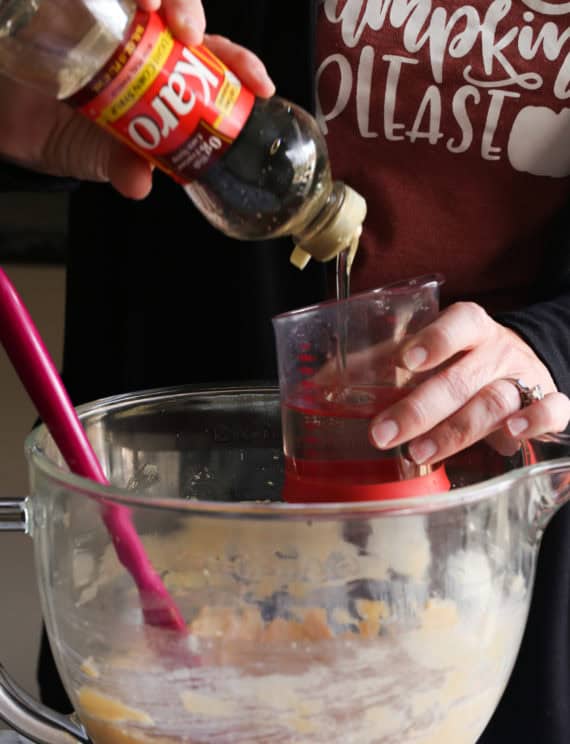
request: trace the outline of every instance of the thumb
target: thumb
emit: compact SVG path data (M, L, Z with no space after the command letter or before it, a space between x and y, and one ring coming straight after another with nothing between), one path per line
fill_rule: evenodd
M120 143L113 141L110 150L108 164L108 179L116 190L124 196L133 199L143 199L148 195L152 187L152 173L153 167L148 162Z

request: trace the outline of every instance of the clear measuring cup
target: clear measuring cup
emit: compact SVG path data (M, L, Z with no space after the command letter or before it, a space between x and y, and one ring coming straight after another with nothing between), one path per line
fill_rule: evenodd
M417 331L434 320L439 311L439 290L444 278L437 273L391 284L338 301L330 301L276 316L273 321L277 350L286 472L284 500L301 502L374 500L380 498L398 498L446 490L449 486L443 467L420 469L404 457L400 448L382 453L371 444L368 433L371 418L406 394L421 378L398 366L397 352L406 336Z

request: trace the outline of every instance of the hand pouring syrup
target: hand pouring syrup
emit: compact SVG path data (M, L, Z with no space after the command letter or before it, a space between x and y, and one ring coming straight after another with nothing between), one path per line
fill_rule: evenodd
M301 269L312 258L326 262L346 248L364 220L366 209L364 199L346 185L332 180L326 145L314 118L299 107L276 96L266 100L256 98L225 65L203 45L189 48L175 39L160 14L143 12L130 0L6 0L0 3L0 72L67 103L98 124L180 183L196 206L215 227L229 236L250 241L291 235L296 245L290 260Z

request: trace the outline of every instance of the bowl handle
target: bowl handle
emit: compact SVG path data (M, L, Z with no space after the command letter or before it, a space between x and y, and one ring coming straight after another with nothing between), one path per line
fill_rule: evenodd
M35 700L17 686L7 674L0 664L0 717L12 728L32 741L43 744L90 744L90 740L83 726L72 716L67 716L57 713Z
M0 499L0 531L16 531L27 532L27 514L26 507L27 499Z
M73 716L69 717L55 712L34 699L16 685L0 663L0 718L20 734L39 744L89 744L89 739L84 728ZM13 531L28 532L27 499L0 499L0 531Z

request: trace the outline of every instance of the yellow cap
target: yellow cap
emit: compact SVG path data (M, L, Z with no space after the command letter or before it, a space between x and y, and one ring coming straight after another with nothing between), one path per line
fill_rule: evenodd
M340 206L332 218L319 231L297 244L290 257L290 261L299 269L303 269L312 258L322 262L327 262L336 256L343 250L352 246L352 253L349 259L351 263L358 244L357 239L361 232L367 209L366 202L362 196L348 186L343 185L343 198Z

